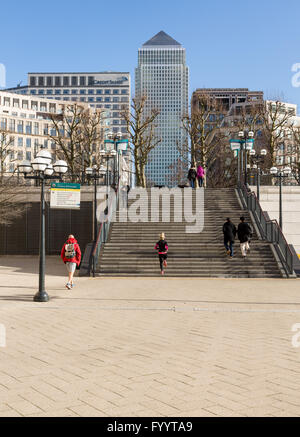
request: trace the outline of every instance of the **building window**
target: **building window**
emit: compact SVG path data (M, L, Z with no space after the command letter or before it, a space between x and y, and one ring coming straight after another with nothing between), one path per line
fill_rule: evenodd
M26 138L26 146L27 148L31 148L31 138Z
M110 94L111 92L111 90L110 89L106 89L105 92L105 94Z
M61 77L57 76L55 78L55 85L56 87L60 87L61 85Z
M23 121L19 120L18 121L17 128L17 132L19 133L23 133Z
M30 90L30 94L35 95L36 94L36 90Z
M88 76L88 85L94 85L94 76Z
M103 101L102 100L102 97L96 97L96 101L99 102Z
M78 84L78 80L77 76L72 76L71 80L72 86L77 86Z
M102 94L102 90L101 89L97 89L96 92L96 94Z
M60 95L61 94L61 90L55 90L55 95Z
M14 119L10 119L9 122L9 131L14 132L15 130L15 121Z
M67 95L68 94L71 92L68 90L63 90L63 94Z
M31 153L32 152L28 151L26 153L26 160L31 161Z
M44 93L44 90L38 90L38 94L41 95L45 94Z
M38 103L34 101L32 101L31 104L31 109L36 111L38 108Z
M119 90L118 89L114 89L113 92L113 94L119 94Z
M53 90L49 89L46 91L47 95L52 95L53 94Z
M86 84L86 77L84 76L80 76L80 86L85 86Z
M91 94L89 95L94 94L94 90L90 89L88 90L88 94Z
M72 89L71 92L73 94L77 94L78 92L78 90L74 89Z
M26 134L31 134L32 132L32 122L26 122Z
M23 138L22 137L18 137L18 145L19 147L23 147Z
M30 77L30 86L36 86L36 77Z
M34 124L34 133L35 135L39 135L39 124L40 123L36 122Z
M44 78L45 77L42 76L38 77L38 86L44 86Z
M70 77L67 76L63 77L63 86L69 86L69 78Z
M110 97L105 97L104 101L106 102L110 102Z
M93 102L94 100L94 98L93 97L89 97L88 100L88 102Z
M46 79L46 83L48 87L51 87L52 85L52 77L48 76Z
M80 94L86 94L86 90L80 90Z

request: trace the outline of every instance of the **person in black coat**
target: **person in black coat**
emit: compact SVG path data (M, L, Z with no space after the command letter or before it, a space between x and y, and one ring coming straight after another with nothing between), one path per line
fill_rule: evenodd
M192 165L189 170L187 178L188 178L190 185L191 188L195 188L196 179L197 175L197 172L195 168L195 164L192 164Z
M250 251L250 247L249 243L252 236L252 230L251 226L247 223L246 224L245 219L244 217L240 217L240 224L238 225L238 229L237 231L240 242L241 251L243 258L245 258L248 251L249 253Z
M236 227L231 221L230 218L227 218L226 221L223 226L224 241L224 245L228 255L230 255L230 258L234 257L233 256L233 248L235 237L237 232Z

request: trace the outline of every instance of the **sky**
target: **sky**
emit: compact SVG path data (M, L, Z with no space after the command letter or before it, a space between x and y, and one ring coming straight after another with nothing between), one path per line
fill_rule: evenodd
M134 95L134 69L137 63L137 49L162 29L186 48L187 64L190 69L190 94L197 88L245 87L255 91L263 90L267 99L280 98L297 105L300 114L300 77L294 76L300 69L300 0L248 0L244 2L236 0L152 0L148 2L139 0L113 0L109 1L97 0L53 0L46 2L28 0L24 2L3 2L0 9L0 63L6 67L6 87L13 87L22 81L22 85L27 85L27 72L72 72L129 71L132 76L132 91Z

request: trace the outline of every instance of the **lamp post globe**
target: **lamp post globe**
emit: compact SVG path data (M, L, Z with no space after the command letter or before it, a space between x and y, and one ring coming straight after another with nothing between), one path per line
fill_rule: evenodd
M31 164L34 171L44 172L48 164L49 163L47 159L40 157L36 157L32 162Z
M51 153L48 151L43 149L39 151L36 157L38 158L42 158L48 161L49 165L51 163L52 159Z
M67 172L68 168L68 167L67 163L63 160L57 160L53 165L54 171L59 174L63 174Z
M26 174L32 172L32 166L30 162L31 161L25 160L18 164L18 169L20 173L22 173Z
M266 156L267 154L267 150L266 149L262 149L260 152L261 157L262 156Z
M277 167L273 167L270 169L270 173L273 175L277 175L278 171Z
M44 172L45 175L47 176L51 176L53 174L54 170L52 164L48 164Z

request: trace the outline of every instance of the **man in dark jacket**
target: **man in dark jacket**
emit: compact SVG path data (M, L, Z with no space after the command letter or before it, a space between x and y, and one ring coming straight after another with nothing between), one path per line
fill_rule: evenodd
M250 247L249 243L252 236L252 230L251 226L247 223L246 224L245 219L244 217L240 217L240 223L238 226L238 232L237 230L239 241L240 239L240 244L242 256L245 259L247 252L250 252Z
M224 245L228 255L230 255L230 258L234 257L233 256L233 246L237 230L236 229L235 225L231 222L230 218L227 218L226 221L223 226L224 241Z
M191 168L189 170L187 178L188 178L191 188L195 188L196 179L197 175L197 170L196 172L195 164L192 164Z

